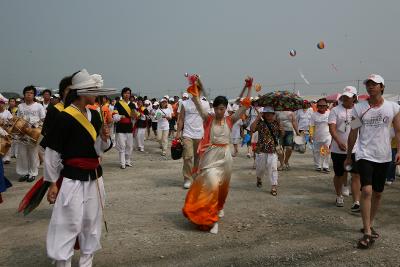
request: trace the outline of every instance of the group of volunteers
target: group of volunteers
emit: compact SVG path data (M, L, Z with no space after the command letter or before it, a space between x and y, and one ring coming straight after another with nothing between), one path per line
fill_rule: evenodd
M369 248L379 236L374 224L385 183L393 182L395 168L400 162L400 106L383 98L384 80L380 75L372 74L364 81L369 97L368 101L358 102L356 88L347 86L335 107L329 108L327 100L321 97L315 104L304 101L303 109L295 111L276 111L274 106L258 106L258 98L251 98L252 78L248 77L235 103L229 103L227 97L219 96L208 103L201 81L197 78L190 93L183 93L182 98L165 96L159 100L136 97L128 87L123 88L119 97L111 100L110 96L116 93L115 89L103 88L103 78L97 74L90 74L84 69L63 78L60 82L57 100L52 98L50 89L42 93L43 103L35 102L36 90L35 86L26 86L23 91L23 102L18 105L15 99L9 99L7 109L4 101L0 100L0 135L4 138L13 136L11 147L0 163L0 196L11 184L4 175L3 163L8 164L12 156L17 158L16 169L21 181L33 182L38 174L38 167L43 161L44 181L49 184L47 200L54 205L47 235L47 255L56 261L57 266L70 266L75 247L80 249L80 266L91 266L94 252L99 250L103 219L104 197L103 170L100 163L103 154L113 148L117 149L120 168L133 167L132 154L134 145L140 153L145 151L145 140L155 136L160 146L160 154L166 157L169 141L172 137L182 143L182 166L183 188L188 189L182 213L193 223L203 230L218 234L218 222L224 215L224 205L228 194L232 170L233 158L238 156L240 145L248 145L247 157L253 158L256 171L256 186L261 187L266 176L271 185L270 194L276 197L278 193L278 172L293 169L289 162L293 151L296 147L295 141L299 136L303 138L301 153L305 151L307 142L312 143L315 171L329 173L330 157L333 163L334 176L333 181L336 194L336 206L344 207L344 196L349 195L347 176L351 172L352 212L361 211L363 226L363 236L358 242L358 248ZM23 119L31 130L40 128L43 140L25 140L8 129L11 120L13 131L19 119Z

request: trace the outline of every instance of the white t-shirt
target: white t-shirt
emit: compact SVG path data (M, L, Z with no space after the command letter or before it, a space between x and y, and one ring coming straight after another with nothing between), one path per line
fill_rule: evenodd
M322 114L318 112L313 112L311 116L310 122L310 126L315 126L314 137L313 135L313 140L317 142L327 142L331 140L331 136L329 130L328 119L330 111L327 111L323 114Z
M295 116L293 111L277 111L276 113L276 117L277 119L280 123L284 130L285 131L292 131L294 130L292 120L293 116Z
M240 139L241 137L240 131L240 127L243 125L243 121L240 119L237 121L236 121L232 128L232 131L231 138L236 139Z
M390 130L393 119L400 111L400 106L396 103L390 101L384 100L384 102L379 108L370 108L368 101L360 102L354 106L352 116L356 119L361 120L362 124L359 130L358 141L356 153L356 160L364 159L370 161L379 163L390 162L391 160L391 145Z
M12 114L6 109L2 112L0 112L0 120L4 121L8 121L13 118Z
M332 109L329 115L328 122L330 124L335 124L336 126L336 132L339 140L343 143L347 145L348 136L350 132L351 128L350 123L351 123L352 113L352 109L347 109L342 106L344 105L338 105ZM341 154L347 154L347 151L342 151L339 147L337 143L334 139L332 139L331 150L331 152ZM352 152L353 153L355 153L356 147L355 145Z
M171 118L172 114L171 109L167 108L164 109L158 109L155 113L155 117L158 121L157 128L157 130L169 130L169 121L165 118L162 117L167 117Z
M187 137L193 139L202 139L204 134L203 123L203 121L196 108L194 102L190 99L189 99L182 102L182 107L184 107L185 114L184 123L183 133L183 137ZM201 100L201 104L204 111L205 110L208 114L210 111L209 103L207 101Z
M38 123L45 118L45 111L44 107L40 104L36 102L35 102L30 105L25 104L27 103L22 103L18 105L18 109L17 116L21 117L27 121L31 124L38 127Z
M313 112L311 108L310 108L305 111L302 109L296 111L295 113L296 119L298 123L298 128L299 130L308 131L309 129L311 116L312 112Z

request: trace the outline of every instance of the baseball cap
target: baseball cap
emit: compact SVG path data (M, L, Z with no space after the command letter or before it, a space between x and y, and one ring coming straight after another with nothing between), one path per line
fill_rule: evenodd
M152 104L155 106L159 106L159 102L156 101Z
M262 111L264 113L275 113L274 108L272 107L266 106L268 107L264 107Z
M182 96L184 98L188 98L189 97L188 93L183 93Z
M383 77L377 74L371 74L362 82L365 84L370 80L374 81L375 83L384 85L384 81Z
M172 97L171 98L170 96L169 101L173 101L172 102L176 100Z
M160 103L163 102L168 102L166 98L162 98L160 101Z
M144 103L146 105L150 105L151 103L151 101L149 100L145 100Z
M355 87L351 86L347 86L343 89L343 93L342 95L352 98L355 95L357 95L357 89Z

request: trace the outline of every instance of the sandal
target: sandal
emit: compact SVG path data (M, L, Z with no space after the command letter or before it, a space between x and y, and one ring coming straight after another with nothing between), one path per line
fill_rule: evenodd
M381 235L377 232L375 230L372 226L370 229L371 229L371 237L374 239L378 239L380 236ZM361 231L360 232L364 234L364 228L363 228L359 230Z
M372 245L374 242L374 240L371 235L364 234L362 238L360 239L359 240L357 244L357 248L362 249L369 249Z
M275 188L270 190L272 191L270 192L272 196L277 196L277 190Z

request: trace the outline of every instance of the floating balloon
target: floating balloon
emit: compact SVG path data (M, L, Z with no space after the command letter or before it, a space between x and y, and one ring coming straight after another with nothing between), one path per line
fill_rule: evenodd
M255 91L257 92L261 91L262 87L261 84L257 83L256 85L255 83Z
M296 56L297 53L296 50L292 49L293 50L290 50L289 54L291 54L289 55L293 57Z
M184 72L184 76L187 77L190 75L186 72L185 74Z
M322 41L321 41L317 44L317 48L320 49L324 49L325 47L325 43Z

